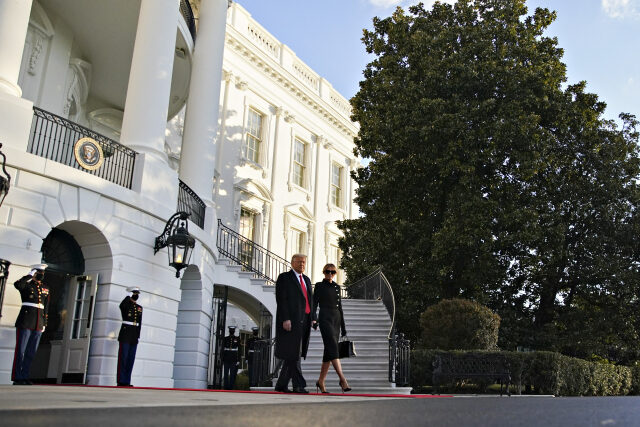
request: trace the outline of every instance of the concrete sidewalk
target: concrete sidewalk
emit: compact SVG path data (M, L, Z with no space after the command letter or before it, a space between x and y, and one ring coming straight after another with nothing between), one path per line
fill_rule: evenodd
M393 399L393 397L373 397L342 395L325 395L312 393L307 395L275 393L228 392L213 390L186 390L162 389L105 387L49 385L16 386L3 384L0 388L0 411L13 410L92 408L158 407L177 406L191 406L242 405L315 403L368 401L378 399Z

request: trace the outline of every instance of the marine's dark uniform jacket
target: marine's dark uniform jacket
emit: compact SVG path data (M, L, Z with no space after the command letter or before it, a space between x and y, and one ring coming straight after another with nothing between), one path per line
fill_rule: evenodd
M230 335L225 337L223 341L224 345L223 356L223 362L230 363L235 363L239 362L239 350L240 338L237 336L232 336Z
M15 288L21 293L22 305L19 314L14 325L18 328L42 331L47 326L49 298L49 289L41 282L36 280L30 275L26 275L14 283Z
M120 308L123 322L119 333L118 340L124 342L131 344L137 344L140 336L143 308L128 296L126 296L120 304Z

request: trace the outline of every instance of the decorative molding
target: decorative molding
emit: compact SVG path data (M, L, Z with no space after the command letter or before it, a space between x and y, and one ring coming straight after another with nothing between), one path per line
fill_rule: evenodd
M343 115L330 103L320 98L319 93L313 93L313 97L308 95L310 90L304 85L300 86L299 80L283 70L279 63L273 67L264 67L265 58L253 50L241 39L245 38L232 26L228 24L227 28L225 44L231 49L237 51L240 56L245 58L249 63L252 63L268 77L277 84L288 91L294 96L300 99L302 103L309 105L311 111L315 111L324 120L350 138L356 137L358 132L358 127L357 123L352 122L348 116ZM276 57L273 61L277 62L279 61Z
M284 111L284 118L285 122L290 123L295 123L295 115L292 114L287 111Z
M43 48L43 38L39 35L35 35L28 63L28 67L27 72L31 75L35 75L38 63L39 58Z
M236 76L236 82L235 84L236 88L242 91L245 91L248 87L248 82L243 80L238 76Z

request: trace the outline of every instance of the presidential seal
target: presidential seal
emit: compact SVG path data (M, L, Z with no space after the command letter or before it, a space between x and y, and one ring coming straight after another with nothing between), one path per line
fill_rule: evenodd
M76 160L84 169L91 170L98 169L104 163L104 155L101 146L93 139L88 137L84 137L75 142L74 147L74 153Z

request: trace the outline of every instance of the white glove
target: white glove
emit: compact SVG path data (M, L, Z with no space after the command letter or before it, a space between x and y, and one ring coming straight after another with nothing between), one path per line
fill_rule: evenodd
M33 277L34 275L37 271L36 269L32 269L29 273L29 275Z

